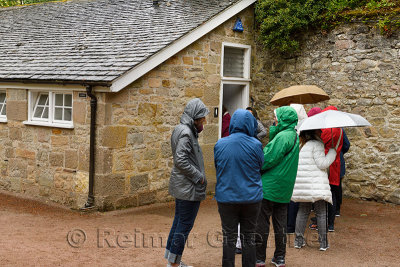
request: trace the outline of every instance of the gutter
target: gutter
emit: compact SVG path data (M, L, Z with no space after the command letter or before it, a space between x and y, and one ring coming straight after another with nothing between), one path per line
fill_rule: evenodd
M89 170L89 188L88 197L87 201L84 206L81 210L89 209L94 208L94 186L95 164L95 143L96 123L97 103L97 99L95 95L91 92L93 88L91 84L86 86L86 91L89 97L91 98L90 103L91 109L90 132L90 147Z

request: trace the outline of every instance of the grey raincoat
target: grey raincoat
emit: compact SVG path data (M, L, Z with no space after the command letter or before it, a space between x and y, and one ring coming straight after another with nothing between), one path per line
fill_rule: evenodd
M180 119L180 124L175 127L171 137L171 145L174 162L171 174L169 186L169 193L177 199L193 201L199 201L205 199L205 193L207 185L205 174L204 164L202 152L198 142L198 133L193 120L204 117L210 112L205 105L200 99L196 98L188 102Z

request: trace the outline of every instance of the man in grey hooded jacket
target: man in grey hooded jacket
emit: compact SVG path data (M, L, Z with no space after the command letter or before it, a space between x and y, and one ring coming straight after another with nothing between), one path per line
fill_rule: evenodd
M205 105L200 99L196 98L188 102L181 117L179 125L175 127L171 137L171 145L174 163L172 168L169 186L169 193L176 199L175 204L175 215L168 239L166 248L165 257L168 261L167 266L186 266L181 260L186 240L193 226L200 205L200 201L205 199L206 189L207 183L206 179L202 152L198 142L198 135L203 129L203 125L206 121L205 117L210 113Z

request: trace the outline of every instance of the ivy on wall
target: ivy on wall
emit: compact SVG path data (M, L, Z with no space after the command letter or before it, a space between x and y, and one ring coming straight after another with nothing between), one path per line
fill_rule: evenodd
M367 22L373 21L380 30L382 34L389 36L400 27L400 23L398 19L400 12L400 0L259 0L256 5L256 17L259 33L259 39L267 49L287 53L293 52L298 50L300 46L299 39L301 33L313 29L318 29L325 31L341 23L356 20Z
M0 7L7 7L14 6L25 5L39 3L44 2L55 1L53 0L0 0Z

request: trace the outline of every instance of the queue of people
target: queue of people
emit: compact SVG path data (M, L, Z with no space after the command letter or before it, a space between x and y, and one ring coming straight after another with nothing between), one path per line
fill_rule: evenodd
M223 236L223 246L222 267L235 267L235 254L238 236L238 224L242 257L242 267L266 267L266 253L271 217L275 238L275 250L271 261L275 266L284 267L289 219L294 216L295 226L295 234L294 247L300 249L307 244L304 234L311 208L315 211L321 252L329 248L327 231L333 229L335 216L339 214L341 199L341 179L344 172L340 167L342 162L341 157L349 148L350 144L343 130L339 128L303 131L299 133L295 130L304 118L305 111L303 106L284 106L277 108L274 112L275 123L269 128L269 141L263 149L261 141L266 135L266 131L254 108L237 109L232 116L224 107L221 136L214 148L214 159L217 179L215 195L221 220ZM185 108L180 123L174 130L171 137L171 145L174 162L171 174L169 189L170 194L175 197L175 215L168 239L165 254L168 266L189 266L181 262L184 246L196 218L200 203L205 197L207 182L205 175L203 157L198 141L198 135L203 129L205 118L209 111L200 99L192 99ZM331 106L323 110L314 108L309 111L308 116L336 108ZM295 213L287 212L290 201L299 208Z

